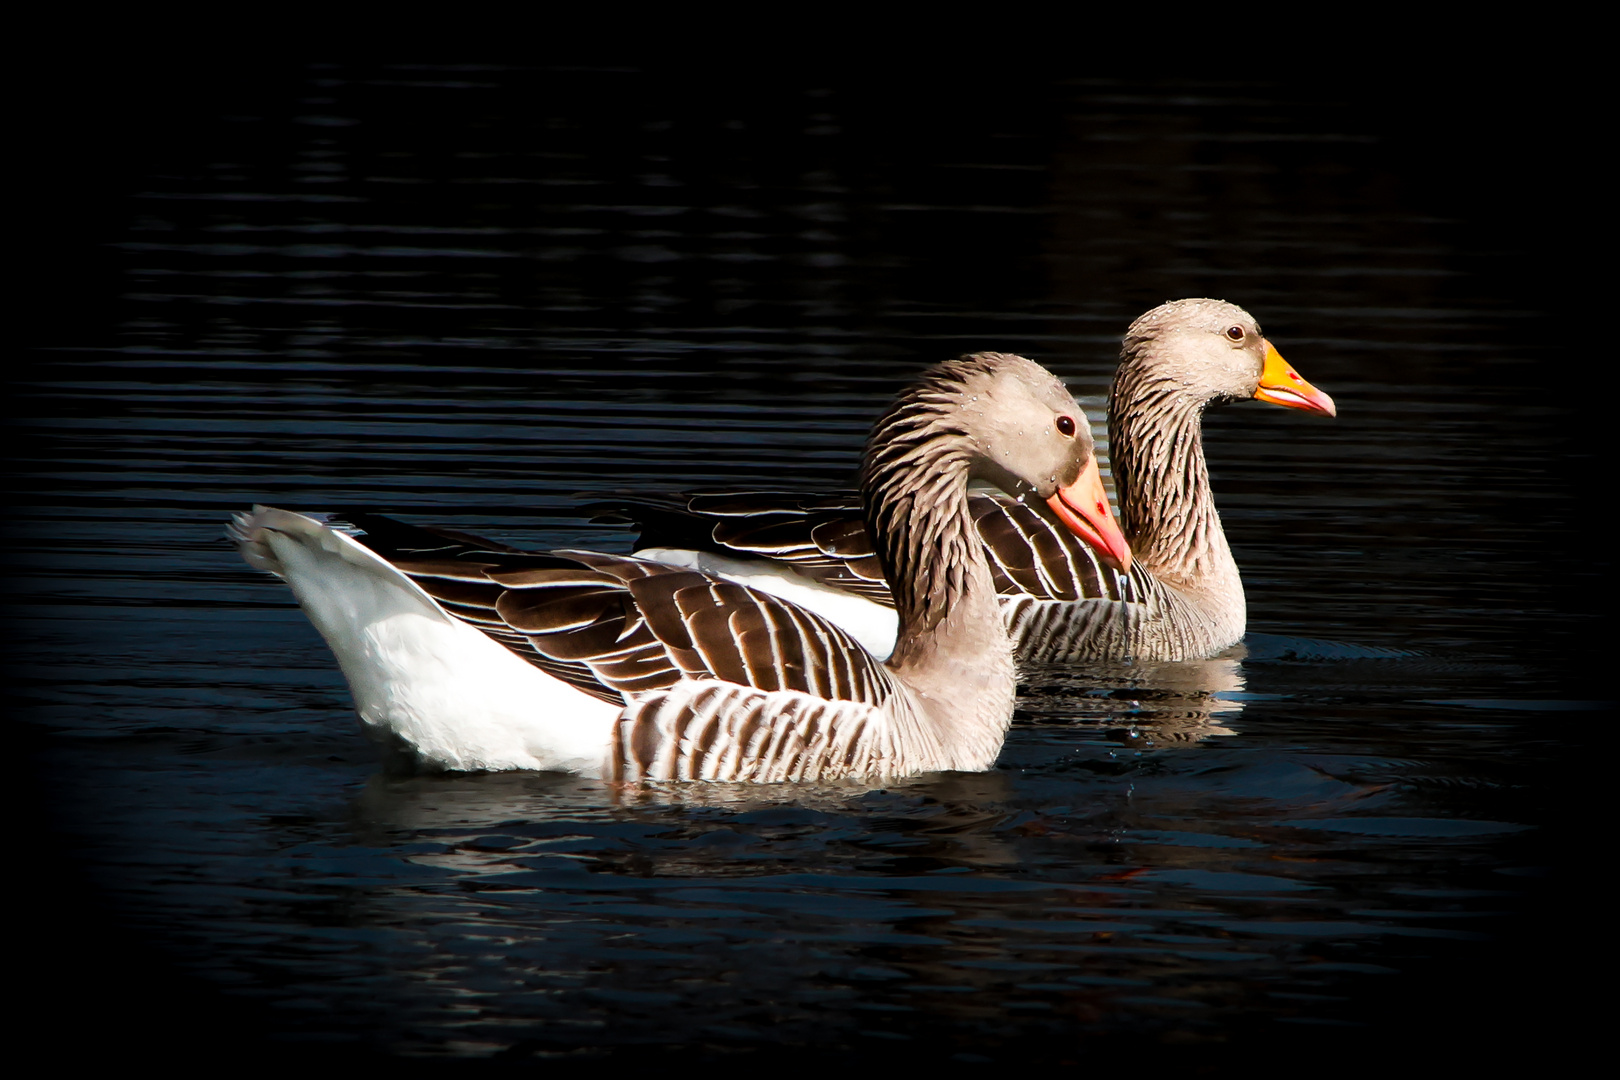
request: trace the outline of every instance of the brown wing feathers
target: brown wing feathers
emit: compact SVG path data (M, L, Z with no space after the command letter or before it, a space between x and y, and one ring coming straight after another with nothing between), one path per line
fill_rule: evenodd
M690 679L717 679L766 691L797 691L811 695L881 704L891 692L888 673L837 627L765 594L689 570L599 553L565 552L541 555L481 546L478 538L459 534L452 538L366 515L359 541L373 547L453 614L478 627L542 669L599 698L616 703Z

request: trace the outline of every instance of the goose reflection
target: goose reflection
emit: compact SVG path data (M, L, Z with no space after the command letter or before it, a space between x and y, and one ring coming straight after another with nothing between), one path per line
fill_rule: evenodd
M1139 748L1195 744L1211 737L1237 734L1229 725L1243 710L1245 646L1239 645L1210 660L1097 663L1078 669L1068 665L1027 667L1019 699L1019 719L1025 723L1103 726L1113 740Z
M539 870L574 873L601 870L613 875L676 877L732 876L802 868L804 858L839 851L841 863L852 855L891 869L896 860L928 870L948 866L990 870L1015 866L1020 859L995 826L1017 816L1010 777L1000 772L936 774L906 779L878 788L853 782L784 785L612 783L556 773L504 773L401 776L378 772L364 786L351 807L352 826L361 841L379 846L421 843L425 849L406 856L413 862L462 874L487 875Z

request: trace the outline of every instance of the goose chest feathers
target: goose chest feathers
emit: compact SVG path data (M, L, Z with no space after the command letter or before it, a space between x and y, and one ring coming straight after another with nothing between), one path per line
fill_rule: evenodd
M1095 544L1083 543L1050 506L993 492L973 492L968 501L1018 661L1036 663L1123 659L1179 660L1212 657L1242 640L1247 611L1242 582L1215 508L1202 443L1202 413L1210 406L1253 399L1328 416L1336 415L1332 399L1306 382L1265 338L1252 315L1235 305L1209 298L1164 303L1138 318L1125 334L1109 407L1112 469L1122 525L1134 563L1114 566ZM630 522L641 529L638 555L699 569L786 595L841 623L880 656L892 645L897 626L883 569L865 532L857 497L764 492L640 500L598 505L600 519Z
M1046 370L1019 356L983 352L930 368L876 423L867 443L861 481L862 533L890 590L899 628L892 654L880 661L834 622L769 593L701 571L630 557L578 551L527 552L458 532L414 527L374 515L354 515L342 524L262 506L238 516L228 531L248 563L282 577L339 660L365 728L421 765L446 770L558 769L619 780L799 780L887 777L946 769L983 770L994 764L1011 717L1015 684L1012 650L999 615L995 584L968 507L969 480L996 483L1014 499L1037 500L1108 560L1124 566L1129 551L1107 506L1086 420L1070 394Z

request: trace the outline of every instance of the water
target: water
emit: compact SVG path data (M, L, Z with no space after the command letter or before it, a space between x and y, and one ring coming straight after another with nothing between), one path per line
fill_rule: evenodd
M95 1002L128 1046L501 1059L680 1053L700 1059L1054 1063L1152 1052L1207 1063L1279 1048L1370 1045L1442 1029L1491 1038L1503 1009L1550 1010L1578 941L1547 916L1574 896L1565 827L1575 751L1606 705L1591 672L1602 565L1559 556L1579 541L1577 400L1538 392L1561 345L1510 244L1408 167L1407 128L1354 98L1265 84L1155 84L1057 79L933 93L787 75L743 97L627 70L335 66L257 72L201 99L151 95L164 109L110 180L83 270L85 318L52 323L18 382L19 490L11 517L13 682L40 816L38 874L21 878L49 932L39 980ZM1184 295L1219 295L1248 307L1289 360L1340 405L1335 422L1252 404L1211 413L1206 438L1222 515L1248 587L1252 635L1233 655L1201 663L1031 671L998 769L873 787L669 787L626 798L590 781L550 775L403 777L380 773L329 653L277 582L247 570L220 536L227 514L256 501L297 509L365 506L526 545L627 550L627 535L586 521L578 506L611 491L846 487L869 419L921 364L982 347L1025 352L1066 378L1097 423L1123 327L1149 305ZM1549 978L1529 1004L1515 999L1524 977ZM212 1035L175 1026L186 1014L212 1017Z

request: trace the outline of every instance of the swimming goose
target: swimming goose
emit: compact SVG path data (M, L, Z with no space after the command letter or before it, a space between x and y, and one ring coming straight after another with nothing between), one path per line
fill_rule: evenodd
M1136 562L1126 570L1110 567L1094 546L1082 544L1049 507L992 493L971 493L968 506L983 542L1017 658L1022 664L1111 659L1180 660L1214 656L1241 640L1247 623L1243 587L1211 494L1201 439L1202 412L1211 405L1254 399L1333 417L1333 400L1304 380L1265 338L1253 317L1236 305L1212 299L1188 299L1165 303L1136 319L1124 337L1120 364L1110 395L1111 464L1125 536ZM628 521L641 527L637 555L701 569L787 596L841 624L883 656L897 626L853 496L811 496L766 492L599 504L600 520Z
M1010 720L1015 686L1013 661L984 550L976 540L966 502L969 479L990 479L1017 499L1043 499L1073 529L1123 565L1126 547L1107 505L1086 419L1066 389L1044 369L1020 356L984 352L938 365L902 394L871 431L861 477L866 531L898 612L898 641L883 663L835 625L778 597L703 573L635 558L578 551L529 553L462 533L413 527L373 515L354 515L343 528L267 506L238 516L229 531L248 563L282 577L336 655L367 729L426 767L447 770L559 769L616 780L798 780L889 777L939 770L984 770L994 764Z

